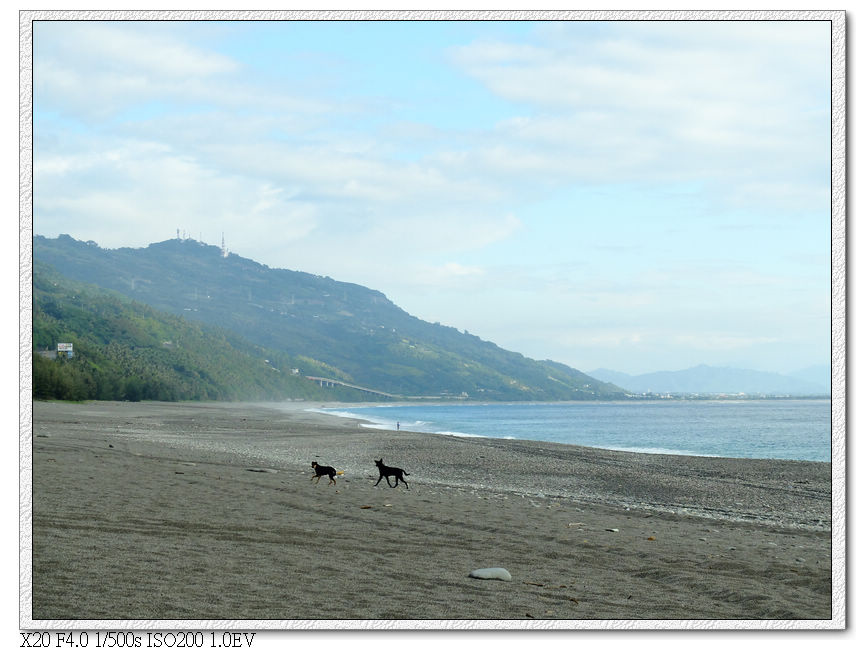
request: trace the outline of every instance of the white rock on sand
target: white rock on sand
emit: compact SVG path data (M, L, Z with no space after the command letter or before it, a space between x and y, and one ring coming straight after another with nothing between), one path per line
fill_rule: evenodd
M477 569L470 572L469 577L488 580L494 580L511 581L512 577L508 570L498 567L490 568Z

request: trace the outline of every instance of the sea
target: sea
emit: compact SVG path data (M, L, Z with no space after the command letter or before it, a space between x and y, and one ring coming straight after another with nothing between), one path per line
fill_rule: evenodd
M644 453L745 458L780 459L829 462L831 454L831 403L829 399L779 399L775 400L673 400L616 402L423 404L360 406L314 409L332 415L367 420L366 427L390 430L408 430L431 434L542 441Z

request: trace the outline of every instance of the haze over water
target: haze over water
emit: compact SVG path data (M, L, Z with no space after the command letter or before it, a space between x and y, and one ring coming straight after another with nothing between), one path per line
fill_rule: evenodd
M330 414L367 419L373 428L396 429L399 421L401 429L427 433L543 441L638 452L687 455L820 461L829 462L831 447L831 415L829 399L809 400L684 401L476 404L386 405L321 410Z

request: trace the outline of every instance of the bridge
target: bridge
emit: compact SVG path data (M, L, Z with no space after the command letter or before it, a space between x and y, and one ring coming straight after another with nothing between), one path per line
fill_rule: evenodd
M468 396L464 394L459 396L442 395L434 396L406 396L393 394L345 382L337 379L313 376L305 376L307 380L318 382L320 386L325 387L341 386L372 394L394 399L415 400L438 400L442 399L459 400L467 399Z
M396 399L402 398L400 396L369 388L356 385L330 378L311 376L306 376L306 379L317 382L323 387L341 386L357 390L368 393Z

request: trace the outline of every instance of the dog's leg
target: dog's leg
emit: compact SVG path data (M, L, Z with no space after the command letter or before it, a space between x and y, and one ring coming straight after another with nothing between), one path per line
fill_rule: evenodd
M375 486L377 486L380 482L383 477L384 476L380 474L380 476L378 480L374 485Z

